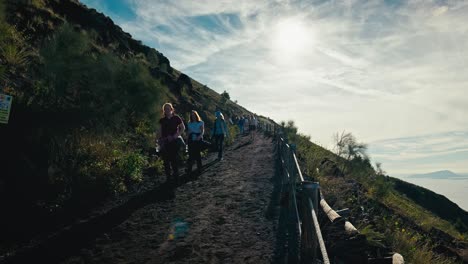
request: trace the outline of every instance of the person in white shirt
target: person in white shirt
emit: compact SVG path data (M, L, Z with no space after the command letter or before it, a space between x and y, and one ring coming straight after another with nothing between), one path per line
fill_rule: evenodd
M188 128L188 147L189 155L187 163L187 173L190 174L192 170L192 166L194 159L197 163L197 173L201 173L202 169L201 154L202 143L204 131L204 123L201 119L197 111L192 110L190 116L190 121L187 126Z

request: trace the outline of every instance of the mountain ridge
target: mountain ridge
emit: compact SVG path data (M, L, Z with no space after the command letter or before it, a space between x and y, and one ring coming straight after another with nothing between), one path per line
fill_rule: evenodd
M465 177L462 175L460 175L453 172L449 170L439 170L441 171L429 172L430 173L415 174L409 175L408 178L423 178L442 179L449 179Z

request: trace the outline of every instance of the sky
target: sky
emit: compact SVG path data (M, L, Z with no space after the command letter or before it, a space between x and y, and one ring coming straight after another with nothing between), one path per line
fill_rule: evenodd
M343 131L350 132L360 141L368 144L371 162L381 162L384 170L390 175L425 173L441 170L450 170L456 173L468 173L468 1L394 0L365 1L357 0L254 0L177 0L80 0L85 4L111 17L115 23L135 38L163 53L170 61L172 66L218 92L227 91L232 99L253 112L280 121L294 120L301 134L309 135L314 143L332 149L334 134Z

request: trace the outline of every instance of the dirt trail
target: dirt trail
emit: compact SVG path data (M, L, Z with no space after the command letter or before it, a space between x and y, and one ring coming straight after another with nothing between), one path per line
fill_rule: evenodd
M224 160L212 164L195 180L180 186L174 190L174 196L166 201L150 204L136 211L124 222L107 234L99 236L93 244L81 250L79 256L73 256L63 263L269 263L273 262L276 243L277 219L268 217L268 209L273 191L274 163L274 148L270 138L263 137L258 132L255 140L251 141L249 137L242 137L225 152Z

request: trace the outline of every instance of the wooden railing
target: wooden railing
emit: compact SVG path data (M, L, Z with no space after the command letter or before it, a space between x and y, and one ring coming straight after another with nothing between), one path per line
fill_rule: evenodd
M272 122L261 122L259 128L276 139L281 180L282 204L287 220L286 228L287 238L287 263L330 263L329 255L319 222L319 216L323 215L322 225L334 231L334 236L329 236L336 241L330 241L334 258L332 263L377 263L404 264L404 259L400 254L396 253L386 258L368 259L367 254L364 249L367 245L365 236L360 234L353 224L341 216L339 212L345 213L350 210L345 209L338 212L331 208L324 198L318 182L307 181L303 176L297 159L295 145L289 144L283 136L281 128ZM335 253L344 249L350 249L344 254Z
M320 183L305 181L299 166L295 152L294 145L287 144L283 137L279 136L277 142L278 157L281 164L283 190L287 193L289 221L287 232L288 234L288 261L292 263L304 262L305 263L315 263L319 255L322 263L329 264L330 262L327 251L318 220L318 206L319 184Z

